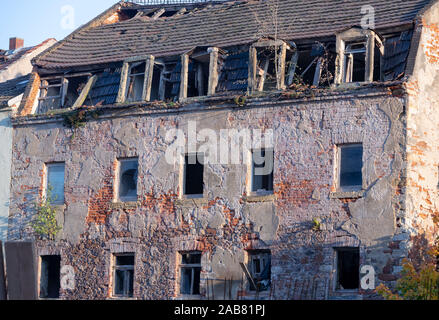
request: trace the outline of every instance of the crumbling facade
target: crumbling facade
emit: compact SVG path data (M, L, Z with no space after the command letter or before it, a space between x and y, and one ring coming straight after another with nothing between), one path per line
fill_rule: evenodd
M33 67L30 60L55 43L56 39L49 39L36 46L24 48L24 39L11 38L9 50L0 50L0 136L2 137L0 148L0 172L2 172L2 179L0 183L0 241L6 240L8 223L11 173L12 143L12 127L10 118L17 109L20 104Z
M83 299L133 298L138 299L294 299L373 298L375 293L360 286L360 274L365 266L373 266L372 280L392 285L398 278L403 258L415 255L413 249L431 241L437 232L431 220L437 213L438 164L434 109L438 98L438 1L399 1L398 9L380 1L373 1L375 28L356 27L362 22L362 6L355 2L341 10L337 1L282 1L232 2L178 6L142 6L121 2L33 60L34 70L14 122L9 240L35 240L38 262L40 298ZM36 236L30 223L35 215L34 202L46 199L49 185L57 196L54 204L61 230L53 241ZM243 150L226 155L222 151L224 132L250 132L250 141ZM256 153L261 150L267 165L272 157L273 172L257 175ZM176 155L180 161L168 162L168 152L179 139L178 132L183 132L184 147ZM323 8L306 19L300 14L314 4ZM60 285L59 278L74 277L74 285ZM194 131L200 135L193 150L190 145ZM332 21L324 23L323 12L333 13ZM202 149L207 138L216 149ZM226 163L212 161L226 156ZM195 152L198 157L194 162L189 161Z

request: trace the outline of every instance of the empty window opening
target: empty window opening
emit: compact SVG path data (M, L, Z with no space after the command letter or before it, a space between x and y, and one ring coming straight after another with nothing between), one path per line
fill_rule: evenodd
M126 97L125 101L130 102L138 102L143 100L144 89L145 77L146 66L146 62L135 62L130 64L127 84Z
M119 254L114 256L114 285L114 296L123 297L133 297L134 271L134 266L135 256L131 252L126 254Z
M204 192L204 158L202 154L190 154L185 156L185 180L184 191L185 189L184 195L202 195Z
M172 101L176 100L177 96L173 93L173 89L174 83L171 79L172 74L176 67L176 63L166 63L156 62L154 65L153 75L151 89L150 101Z
M205 52L201 53L195 54L190 57L190 61L188 67L188 76L187 97L206 96L208 92L209 76L210 54Z
M269 289L271 284L271 252L268 250L248 250L248 269L257 287L255 287L252 281L250 281L250 290L255 291L264 291Z
M302 85L319 87L320 85L324 85L328 86L333 77L330 70L331 55L325 44L319 42L319 43L314 44L310 47L306 47L299 50L292 54L288 54L286 64L288 72L287 75L288 76L287 83L289 86L294 85Z
M119 200L124 202L129 201L137 201L137 190L138 168L138 158L133 158L131 159L125 159L119 160Z
M40 285L40 298L52 298L54 299L59 298L60 284L60 267L61 259L59 255L50 255L46 256L41 256L41 262Z
M341 188L352 188L361 189L362 185L363 149L362 144L351 144L347 145L342 145L339 147L340 157L340 172L339 183Z
M364 30L352 29L343 34L338 35L338 43L337 48L339 56L340 65L338 67L338 72L336 76L336 83L352 83L350 82L358 83L375 81L379 81L383 78L381 68L382 58L384 54L384 47L380 38L373 32L369 30Z
M68 108L73 106L76 101L81 93L87 82L89 78L88 76L79 76L75 77L71 77L67 79L67 87L66 94L64 98L64 107Z
M274 151L271 149L263 149L259 150L254 150L252 153L252 192L262 193L271 192L273 191L274 155Z
M342 290L353 290L359 288L359 279L360 259L359 248L336 248L337 258L337 289Z
M46 187L45 185L46 195L46 200L50 194L51 200L50 198L52 204L64 204L64 191L65 169L65 163L52 163L50 164L46 164L47 172Z
M365 82L366 66L366 42L356 43L354 42L350 43L346 43L345 58L345 68L346 72L345 77L345 82Z
M256 79L256 85L258 91L266 91L275 90L277 87L277 83L276 56L274 47L270 47L268 48L261 48L257 50L257 56Z
M180 253L181 257L180 270L181 274L180 293L187 295L196 295L200 294L200 286L201 264L201 260L202 252L184 252Z

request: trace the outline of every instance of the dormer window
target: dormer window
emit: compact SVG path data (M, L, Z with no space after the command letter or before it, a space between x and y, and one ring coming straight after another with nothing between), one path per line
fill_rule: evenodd
M131 58L126 60L123 65L120 86L117 102L122 103L131 103L136 102L149 101L151 88L152 76L154 65L154 56L148 56Z
M174 101L178 96L178 86L176 91L174 89L177 84L179 87L179 79L174 79L176 68L179 68L179 64L175 62L165 62L160 60L156 60L154 64L153 74L151 86L150 97L149 101Z
M180 99L210 95L215 94L218 83L218 65L221 61L218 48L209 48L207 49L199 48L183 55L181 59L181 64L182 70L181 74Z
M249 92L262 91L268 91L276 89L281 90L285 88L286 61L290 61L292 56L292 49L284 41L278 40L262 40L250 46L249 73Z
M373 30L366 30L357 28L353 28L337 35L337 52L338 56L336 66L336 75L335 84L348 83L367 83L375 81L379 81L382 79L381 70L381 63L384 53L384 46L381 40Z
M126 97L126 102L134 102L143 100L145 79L146 62L136 62L130 64L127 84Z
M79 74L75 75L72 75L56 77L41 80L39 101L37 114L44 114L51 110L55 110L65 108L70 108L75 106L78 99L90 80L90 74Z

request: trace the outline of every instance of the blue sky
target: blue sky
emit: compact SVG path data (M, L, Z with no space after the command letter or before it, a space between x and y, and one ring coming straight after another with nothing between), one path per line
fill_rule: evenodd
M26 47L36 45L49 38L54 38L61 40L81 25L89 21L119 1L117 0L2 0L0 23L0 49L9 49L9 37L15 37L24 38Z

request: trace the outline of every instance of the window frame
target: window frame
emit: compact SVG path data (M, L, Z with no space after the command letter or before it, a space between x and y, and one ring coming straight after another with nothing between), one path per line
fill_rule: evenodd
M82 104L85 99L84 94L88 92L93 84L96 78L90 73L79 73L75 74L53 77L42 78L40 82L39 91L39 96L37 100L38 101L36 109L36 114L43 114L49 111L54 110L58 110L62 109L66 107L66 99L69 88L69 79L73 78L82 77L88 77L84 87L78 94L78 96L75 101L71 108L77 108L80 100ZM59 99L59 103L57 107L47 108L44 113L41 110L41 103L49 99ZM48 90L55 87L59 87L59 94L55 96L47 96ZM49 82L54 80L59 80L59 84L50 85Z
M51 167L53 167L62 166L64 170L63 171L63 190L62 194L63 196L62 201L60 200L52 199L52 204L57 205L61 205L65 204L65 185L66 179L65 181L66 173L66 167L65 162L48 162L50 163L45 163L45 173L44 190L44 194L43 192L44 199L47 199L50 181L49 180L49 172Z
M139 158L137 157L128 157L126 158L118 158L117 161L117 168L116 177L117 177L115 190L114 201L117 202L123 203L132 202L137 202L139 196L138 192L139 190L138 185L139 187L138 173L139 175ZM130 197L121 197L121 193L120 195L121 190L122 176L122 163L127 162L132 162L134 161L138 162L137 163L137 167L136 188L136 196Z
M364 176L363 172L364 166L364 144L360 142L350 143L338 144L336 147L336 189L340 192L356 192L360 191L364 189ZM361 173L361 184L359 185L345 186L341 186L342 160L342 148L352 148L361 146L362 150L362 157L361 162L362 160Z
M216 89L218 85L219 71L218 64L220 60L220 55L224 54L224 51L216 47L198 47L182 55L181 56L181 78L179 96L179 101L184 101L187 99L204 97L213 95L216 93ZM209 69L207 82L207 86L206 90L207 94L200 95L200 91L198 96L188 97L189 68L190 60L194 60L195 58L204 55L208 56L209 61L208 68Z
M179 254L179 260L180 262L178 267L179 269L180 277L179 282L180 286L179 288L180 290L179 294L183 296L197 296L200 294L198 293L194 293L195 271L195 269L199 268L200 270L200 276L198 292L200 292L201 288L201 282L202 262L201 264L203 253L200 251L180 251ZM183 269L191 269L191 286L190 293L182 293L183 283L184 279L183 278ZM200 255L200 263L194 264L187 264L183 263L183 255L185 255L186 254Z
M144 102L148 102L150 99L153 72L155 61L155 57L151 55L147 55L145 56L140 56L134 57L127 59L123 62L119 89L118 96L116 101L120 104L127 103L132 103L132 104ZM128 95L129 78L131 75L131 70L136 63L145 63L145 67L143 88L142 93L141 100L137 101L127 101Z
M287 51L291 51L294 58L295 52L285 41L281 40L259 40L251 45L249 49L249 68L248 89L249 93L259 92L264 91L264 84L265 80L261 81L257 79L260 74L258 71L258 50L265 50L273 48L278 48L279 52L277 55L277 61L274 61L275 65L275 72L277 68L276 79L276 90L284 90L286 87L285 83L290 80L288 75L286 75L286 61ZM265 73L261 76L265 79L266 75ZM288 79L285 77L288 76ZM276 57L276 53L274 56Z
M135 267L136 263L135 262L136 254L133 252L128 252L126 253L113 253L112 256L113 261L112 272L112 296L119 298L134 298L135 271ZM116 294L116 271L124 271L124 281L123 287L124 294ZM117 257L123 256L133 256L133 265L120 265L122 266L117 265ZM129 293L129 278L125 275L131 270L133 275L131 280L132 282L133 292L131 296Z
M270 275L271 274L272 262L271 264L272 256L271 250L246 250L247 254L247 269L255 282L257 285L257 280L265 269L265 265L263 263L264 259L266 259L267 264L269 260ZM260 261L260 272L256 273L254 269L255 265L254 264L255 259ZM249 280L248 287L251 292L260 291L256 287L255 289ZM271 276L270 278L270 287L271 285ZM269 290L265 289L264 291Z
M370 83L374 81L374 74L375 60L379 58L380 60L381 70L380 81L384 80L383 79L382 67L384 54L384 46L382 41L378 34L371 30L358 28L353 28L337 34L336 39L336 48L337 54L336 69L336 73L334 81L335 85L354 83ZM346 56L348 52L346 44L349 42L363 42L365 46L365 73L364 82L347 82L347 69L348 65ZM379 48L380 56L376 57L375 52L375 48ZM352 72L354 71L352 67ZM351 75L350 79L352 79Z
M250 160L249 169L248 168L249 178L248 193L251 195L257 195L255 196L266 195L272 195L274 192L274 175L275 161L274 157L275 153L274 148L256 148L250 150L250 157L249 155ZM272 180L271 183L272 187L271 190L263 189L258 190L254 190L255 167L254 156L254 152L265 151L265 156L263 157L266 157L267 152L271 152L273 154L272 161L273 161L272 166L272 171L270 175Z

